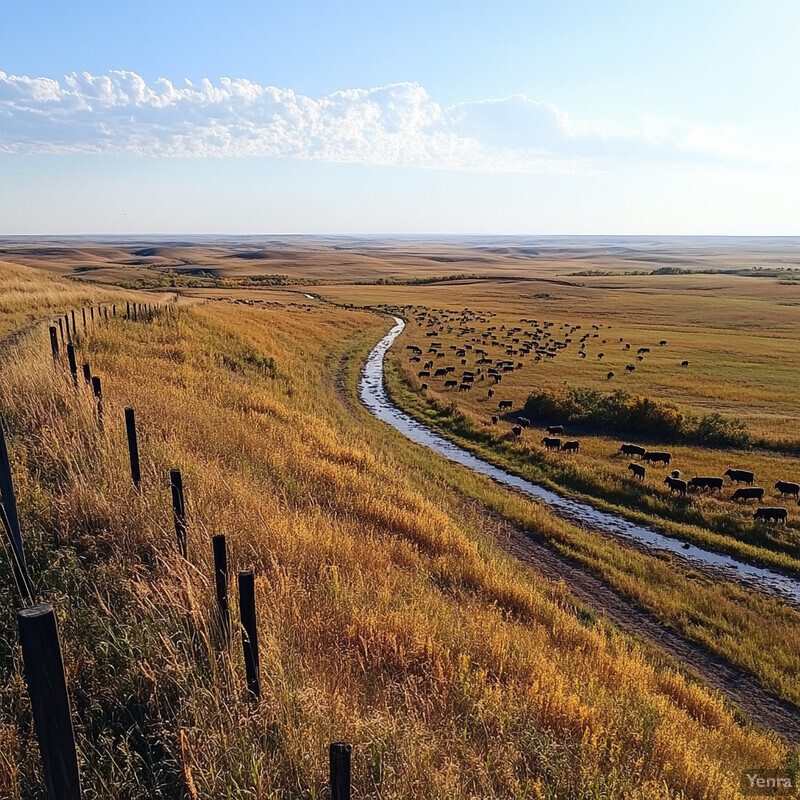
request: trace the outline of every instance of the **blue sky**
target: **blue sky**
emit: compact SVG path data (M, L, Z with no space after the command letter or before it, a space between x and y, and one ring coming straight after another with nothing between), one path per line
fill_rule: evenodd
M226 5L200 2L66 3L6 0L0 34L0 233L267 233L799 234L796 211L800 173L800 59L797 55L800 7L794 0L647 3L637 2L233 2Z

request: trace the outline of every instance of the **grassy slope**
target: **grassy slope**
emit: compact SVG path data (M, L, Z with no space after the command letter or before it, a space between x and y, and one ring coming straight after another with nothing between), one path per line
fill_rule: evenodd
M187 768L201 797L315 797L322 791L327 742L342 738L356 744L355 779L361 795L373 797L734 797L741 767L780 764L788 755L772 738L738 727L720 701L665 666L652 666L633 642L602 627L584 626L526 573L501 556L461 518L434 504L414 484L421 468L403 467L401 438L363 417L353 422L333 400L323 364L377 336L377 318L331 309L268 311L214 303L150 325L118 321L84 341L82 352L105 382L106 433L98 432L87 391L73 392L62 371L54 372L40 332L23 341L4 366L0 408L8 421L24 531L38 588L58 609L86 789L92 797L174 798ZM264 699L255 714L244 698L239 647L219 653L213 611L209 538L212 533L228 534L233 568L256 567ZM4 589L0 646L0 796L35 797L37 766L12 617L15 601ZM169 514L167 470L178 465L184 472L190 521L189 564L177 558ZM136 407L144 469L142 492L135 492L128 478L121 416L124 405ZM3 562L0 586L10 586L10 572ZM181 764L180 731L187 743Z

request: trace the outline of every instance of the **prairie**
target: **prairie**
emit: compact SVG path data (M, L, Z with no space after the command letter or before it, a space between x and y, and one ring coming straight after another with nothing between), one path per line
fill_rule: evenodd
M482 497L536 527L569 537L577 535L546 510L446 466L370 418L352 402L359 360L386 328L385 318L367 312L283 297L283 306L214 301L157 313L152 323L115 319L76 337L80 355L103 380L105 427L100 430L88 388L74 389L62 365L53 365L42 324L34 325L4 348L0 408L7 425L21 518L37 594L52 601L58 612L84 785L89 797L166 798L193 791L204 797L319 797L325 792L325 747L332 740L352 741L357 797L737 797L741 769L789 765L796 756L776 736L750 726L728 703L644 645L573 603L564 587L555 586L503 554L481 516L463 504L463 491ZM34 735L19 663L10 568L3 559L0 655L0 795L31 799L41 791ZM210 534L226 533L233 569L256 568L263 696L257 708L245 696L240 648L223 646L215 619ZM185 478L189 525L188 560L177 554L168 497L168 470L179 466ZM784 664L771 669L791 673L795 612L766 599L747 625L785 631ZM121 414L125 406L136 408L144 470L141 490L130 483ZM734 588L687 584L676 604L728 602L717 611L747 606ZM643 555L631 554L626 563L675 588L682 577L669 563L654 571ZM74 284L41 277L54 311L75 301ZM17 301L2 319L11 331L30 313Z

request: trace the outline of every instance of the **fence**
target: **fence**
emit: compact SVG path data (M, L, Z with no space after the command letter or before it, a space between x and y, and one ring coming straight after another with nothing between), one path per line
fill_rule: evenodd
M48 800L80 800L81 792L76 743L55 611L49 603L37 599L37 591L29 573L18 514L5 427L0 416L0 524L4 530L20 603L17 617L25 680L30 698ZM248 696L255 705L259 702L261 694L254 569L243 569L237 573L240 630ZM68 373L75 391L80 387L76 346L78 342L75 309L49 326L49 341L55 369L64 368L63 354L66 350ZM216 611L223 635L223 646L228 647L232 637L232 623L229 599L229 562L225 535L215 535L212 539ZM329 783L331 800L351 800L351 744L336 742L329 745ZM187 558L187 518L183 480L180 470L172 469L169 475L177 550L183 559ZM124 415L131 479L137 490L141 491L141 468L135 412L134 408L124 408ZM163 314L172 314L172 307L128 302L123 319L134 322L151 323ZM109 324L117 315L117 306L112 304L109 318L109 306L88 307L80 309L84 336L95 324ZM104 422L103 394L100 377L92 374L90 364L84 361L81 374L96 404L98 426L103 430Z

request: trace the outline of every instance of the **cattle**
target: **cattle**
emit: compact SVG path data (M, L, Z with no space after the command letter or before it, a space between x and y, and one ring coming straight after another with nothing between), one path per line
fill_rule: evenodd
M572 440L563 443L561 447L562 451L567 452L580 452L580 442L576 440Z
M414 362L418 363L421 362L421 358L419 356L415 356L410 358L410 362Z
M587 358L586 353L581 351L580 353L579 351L579 357L583 358Z
M498 423L499 419L499 418L497 415L493 415L491 418L491 423L492 425L496 425Z
M625 350L629 350L631 349L631 345L630 343L626 343L624 348Z
M628 364L625 369L626 369L627 372L631 372L635 371L636 367L636 366L632 364Z
M553 450L557 451L561 449L561 439L556 437L544 437L541 442L549 452Z
M659 342L659 346L663 347L664 346L668 343L667 342L666 340L662 340Z
M747 487L745 488L738 488L733 494L732 499L735 501L743 500L748 501L755 498L759 503L763 502L764 489L759 487Z
M598 352L597 358L600 360L604 358L604 353L600 352L599 354Z
M756 509L753 517L756 521L779 522L786 522L788 514L787 509L782 507L763 507Z
M488 392L488 398L492 398L494 396L495 392L495 390L493 389L489 389Z
M640 347L637 351L637 355L639 355L650 352L650 348L648 347Z
M688 367L689 365L689 361L687 360L683 360L685 361L682 361L680 366L683 367Z
M800 499L800 484L792 482L778 481L774 487L782 496L785 495L793 496L797 499Z
M670 472L670 476L674 478L679 478L680 476L680 470L675 469Z
M651 463L664 463L665 465L669 465L671 460L671 454L664 451L646 451L642 456L642 460Z
M676 493L685 496L687 492L687 482L684 480L667 476L664 480L664 484L668 485L671 493Z
M724 484L724 479L720 477L694 476L689 482L689 489L708 490L711 492L715 491L721 491Z
M607 374L606 379L609 380L610 380L615 377L615 373L613 371L609 371Z
M512 433L516 439L520 437L522 432L522 428L518 425L512 427Z
M435 378L446 377L447 373L447 369L445 368L439 368L435 370L434 376Z
M641 457L645 454L646 450L647 449L642 446L626 443L621 445L618 452L630 456L637 455Z
M528 418L524 417L518 417L516 422L524 428L526 428L530 427L531 423L531 422Z
M632 476L640 481L643 481L645 477L646 471L645 467L639 464L634 463L630 463L627 468L628 471L632 472Z
M644 357L640 355L636 357L638 361L643 361L644 359Z
M730 468L725 471L724 476L729 477L731 482L742 483L752 486L754 482L754 472Z
M549 435L564 435L564 430L563 425L556 425L554 426L548 426L546 429Z
M509 400L503 400L499 402L498 407L501 410L507 409L510 410L513 405L513 401Z
M458 384L459 383L455 380L450 379L452 380L446 380L444 384L444 388L455 388Z
M421 388L424 391L428 389L428 384L426 383L422 383Z
M463 382L459 384L458 389L460 391L468 391L472 389L472 384L470 383L463 383Z
M422 378L425 377L430 377L430 371L428 370L423 370L418 372L418 377Z

